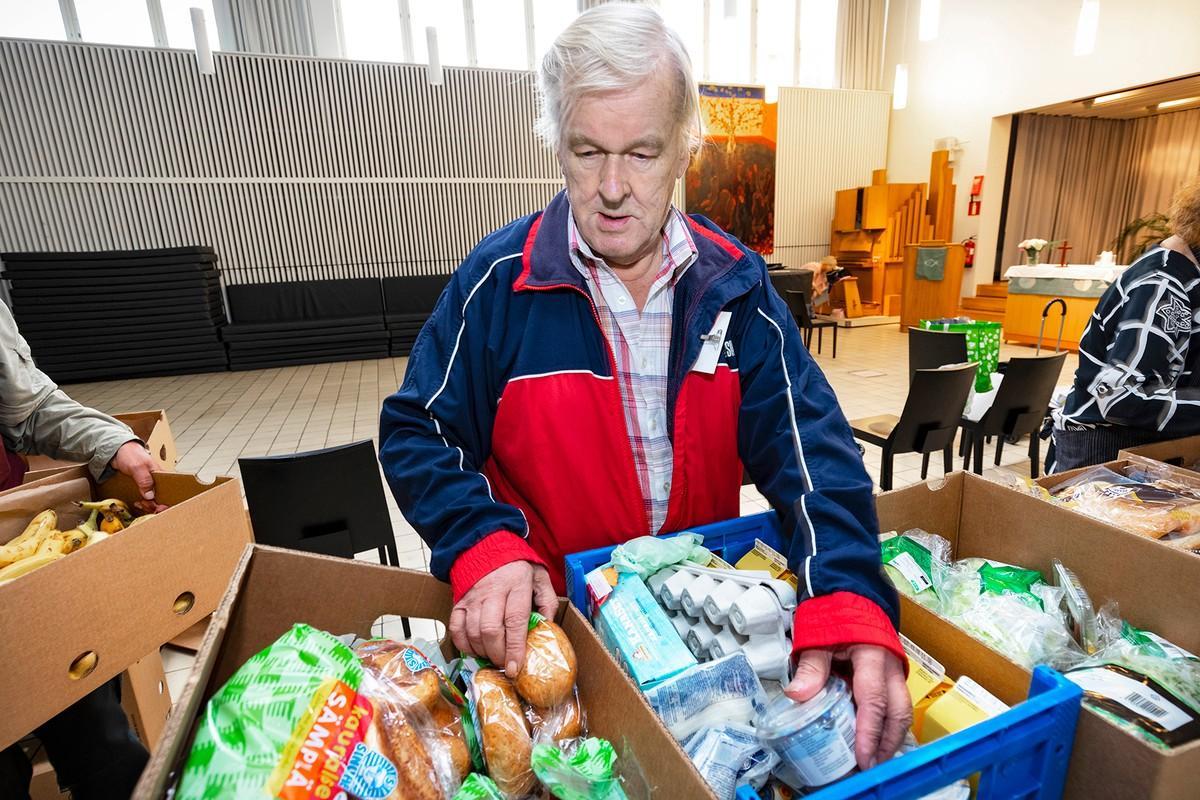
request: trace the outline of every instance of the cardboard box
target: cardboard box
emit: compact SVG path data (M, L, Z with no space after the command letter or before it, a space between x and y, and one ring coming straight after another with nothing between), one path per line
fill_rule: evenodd
M1200 463L1200 435L1154 443L1120 451L1117 458L1122 459L1134 457L1143 458L1181 468L1195 474L1195 466Z
M902 531L918 527L949 539L956 558L985 557L1040 570L1047 576L1056 557L1077 574L1096 604L1117 600L1121 615L1139 627L1151 630L1194 652L1200 645L1200 626L1195 625L1195 609L1200 603L1200 558L1098 522L1093 519L965 473L953 473L939 489L923 484L879 495L877 505L881 529ZM1080 718L1065 796L1069 798L1146 798L1160 800L1195 796L1196 775L1200 775L1200 740L1164 753L1085 708ZM987 646L974 640L963 656L970 668L965 670L1006 703L1029 684L1029 673ZM927 610L903 598L902 631L928 650L926 630L940 619Z
M137 437L146 443L151 455L163 471L171 472L175 470L177 465L177 447L167 420L165 411L161 410L118 413L114 417L128 425ZM64 461L41 455L32 455L27 457L29 467L25 477L25 483L29 483L51 475L67 467L77 466L78 462Z
M169 509L92 547L85 548L0 587L0 641L0 708L0 748L6 747L99 686L129 668L214 610L251 535L238 481L222 477L208 485L187 474L156 473L156 495ZM8 541L23 530L32 516L50 507L60 514L60 527L75 525L83 516L73 501L110 497L133 501L139 496L131 479L120 475L96 487L84 467L73 467L38 481L0 493L0 542ZM91 652L98 656L93 669L72 671L72 665Z
M133 796L142 800L163 797L190 750L195 721L208 698L247 660L300 621L339 634L352 632L369 637L372 623L385 614L446 621L452 607L449 587L426 573L257 545L247 547L211 623L179 703ZM577 683L591 733L609 739L617 749L619 770L638 786L644 781L646 792L635 791L633 796L714 798L711 792L641 695L598 639L587 620L563 600L557 619L575 648L580 667Z

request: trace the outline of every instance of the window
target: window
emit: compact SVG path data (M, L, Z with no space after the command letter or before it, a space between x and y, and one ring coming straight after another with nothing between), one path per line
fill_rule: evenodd
M747 84L751 82L750 58L750 0L739 0L733 4L723 1L709 3L709 82L724 84ZM732 16L725 15L728 10L736 11Z
M141 46L154 46L146 0L75 0L75 6L79 22L82 39L87 42Z
M533 0L532 4L534 19L534 65L529 65L536 69L544 55L558 36L578 15L576 3L571 0Z
M57 0L0 0L0 36L19 38L44 39L65 39L65 32Z
M478 67L527 69L524 0L475 0L473 7Z
M359 60L399 62L404 60L401 25L397 0L341 0L342 24L346 58ZM422 43L424 34L422 29Z
M212 0L160 0L166 33L168 48L193 49L195 44L189 8L196 7L203 9L209 44L213 50L221 49Z
M801 0L800 41L800 85L818 88L833 88L835 77L835 61L838 6L837 0Z
M659 4L659 10L668 26L682 38L691 60L694 75L698 81L704 81L704 35L703 16L695 0L663 0Z
M443 65L467 66L466 36L462 2L455 0L409 0L412 27L414 62L419 63L428 63L426 27L437 28L438 56ZM476 2L476 8L484 4Z
M795 42L795 0L758 0L757 83L770 87L786 86L794 84Z

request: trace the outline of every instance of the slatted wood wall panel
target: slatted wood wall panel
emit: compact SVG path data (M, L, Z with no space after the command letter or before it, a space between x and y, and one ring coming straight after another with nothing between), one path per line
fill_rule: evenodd
M535 95L530 72L446 68L444 86L429 86L423 67L240 54L216 54L216 75L199 75L191 52L0 39L0 251L121 249L203 243L217 248L228 283L449 272L485 234L518 216L542 208L562 184L554 159L534 138Z
M885 92L791 88L780 88L776 174L775 251L772 260L795 266L828 255L835 190L870 184L872 171L886 166L889 116L891 95Z

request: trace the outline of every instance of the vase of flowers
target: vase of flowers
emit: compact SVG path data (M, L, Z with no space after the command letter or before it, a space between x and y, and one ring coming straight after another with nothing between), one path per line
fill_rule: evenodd
M1027 265L1035 265L1039 263L1040 252L1047 246L1048 241L1040 238L1031 238L1018 243L1018 247L1024 252Z

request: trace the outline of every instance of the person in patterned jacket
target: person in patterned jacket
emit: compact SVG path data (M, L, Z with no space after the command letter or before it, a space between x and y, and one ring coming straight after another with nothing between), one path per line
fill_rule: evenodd
M1200 296L1200 179L1183 187L1173 199L1170 216L1173 235L1143 255L1110 286L1099 301L1081 341L1079 366L1067 401L1055 419L1052 449L1047 462L1047 472L1059 472L1114 460L1121 449L1200 433Z

